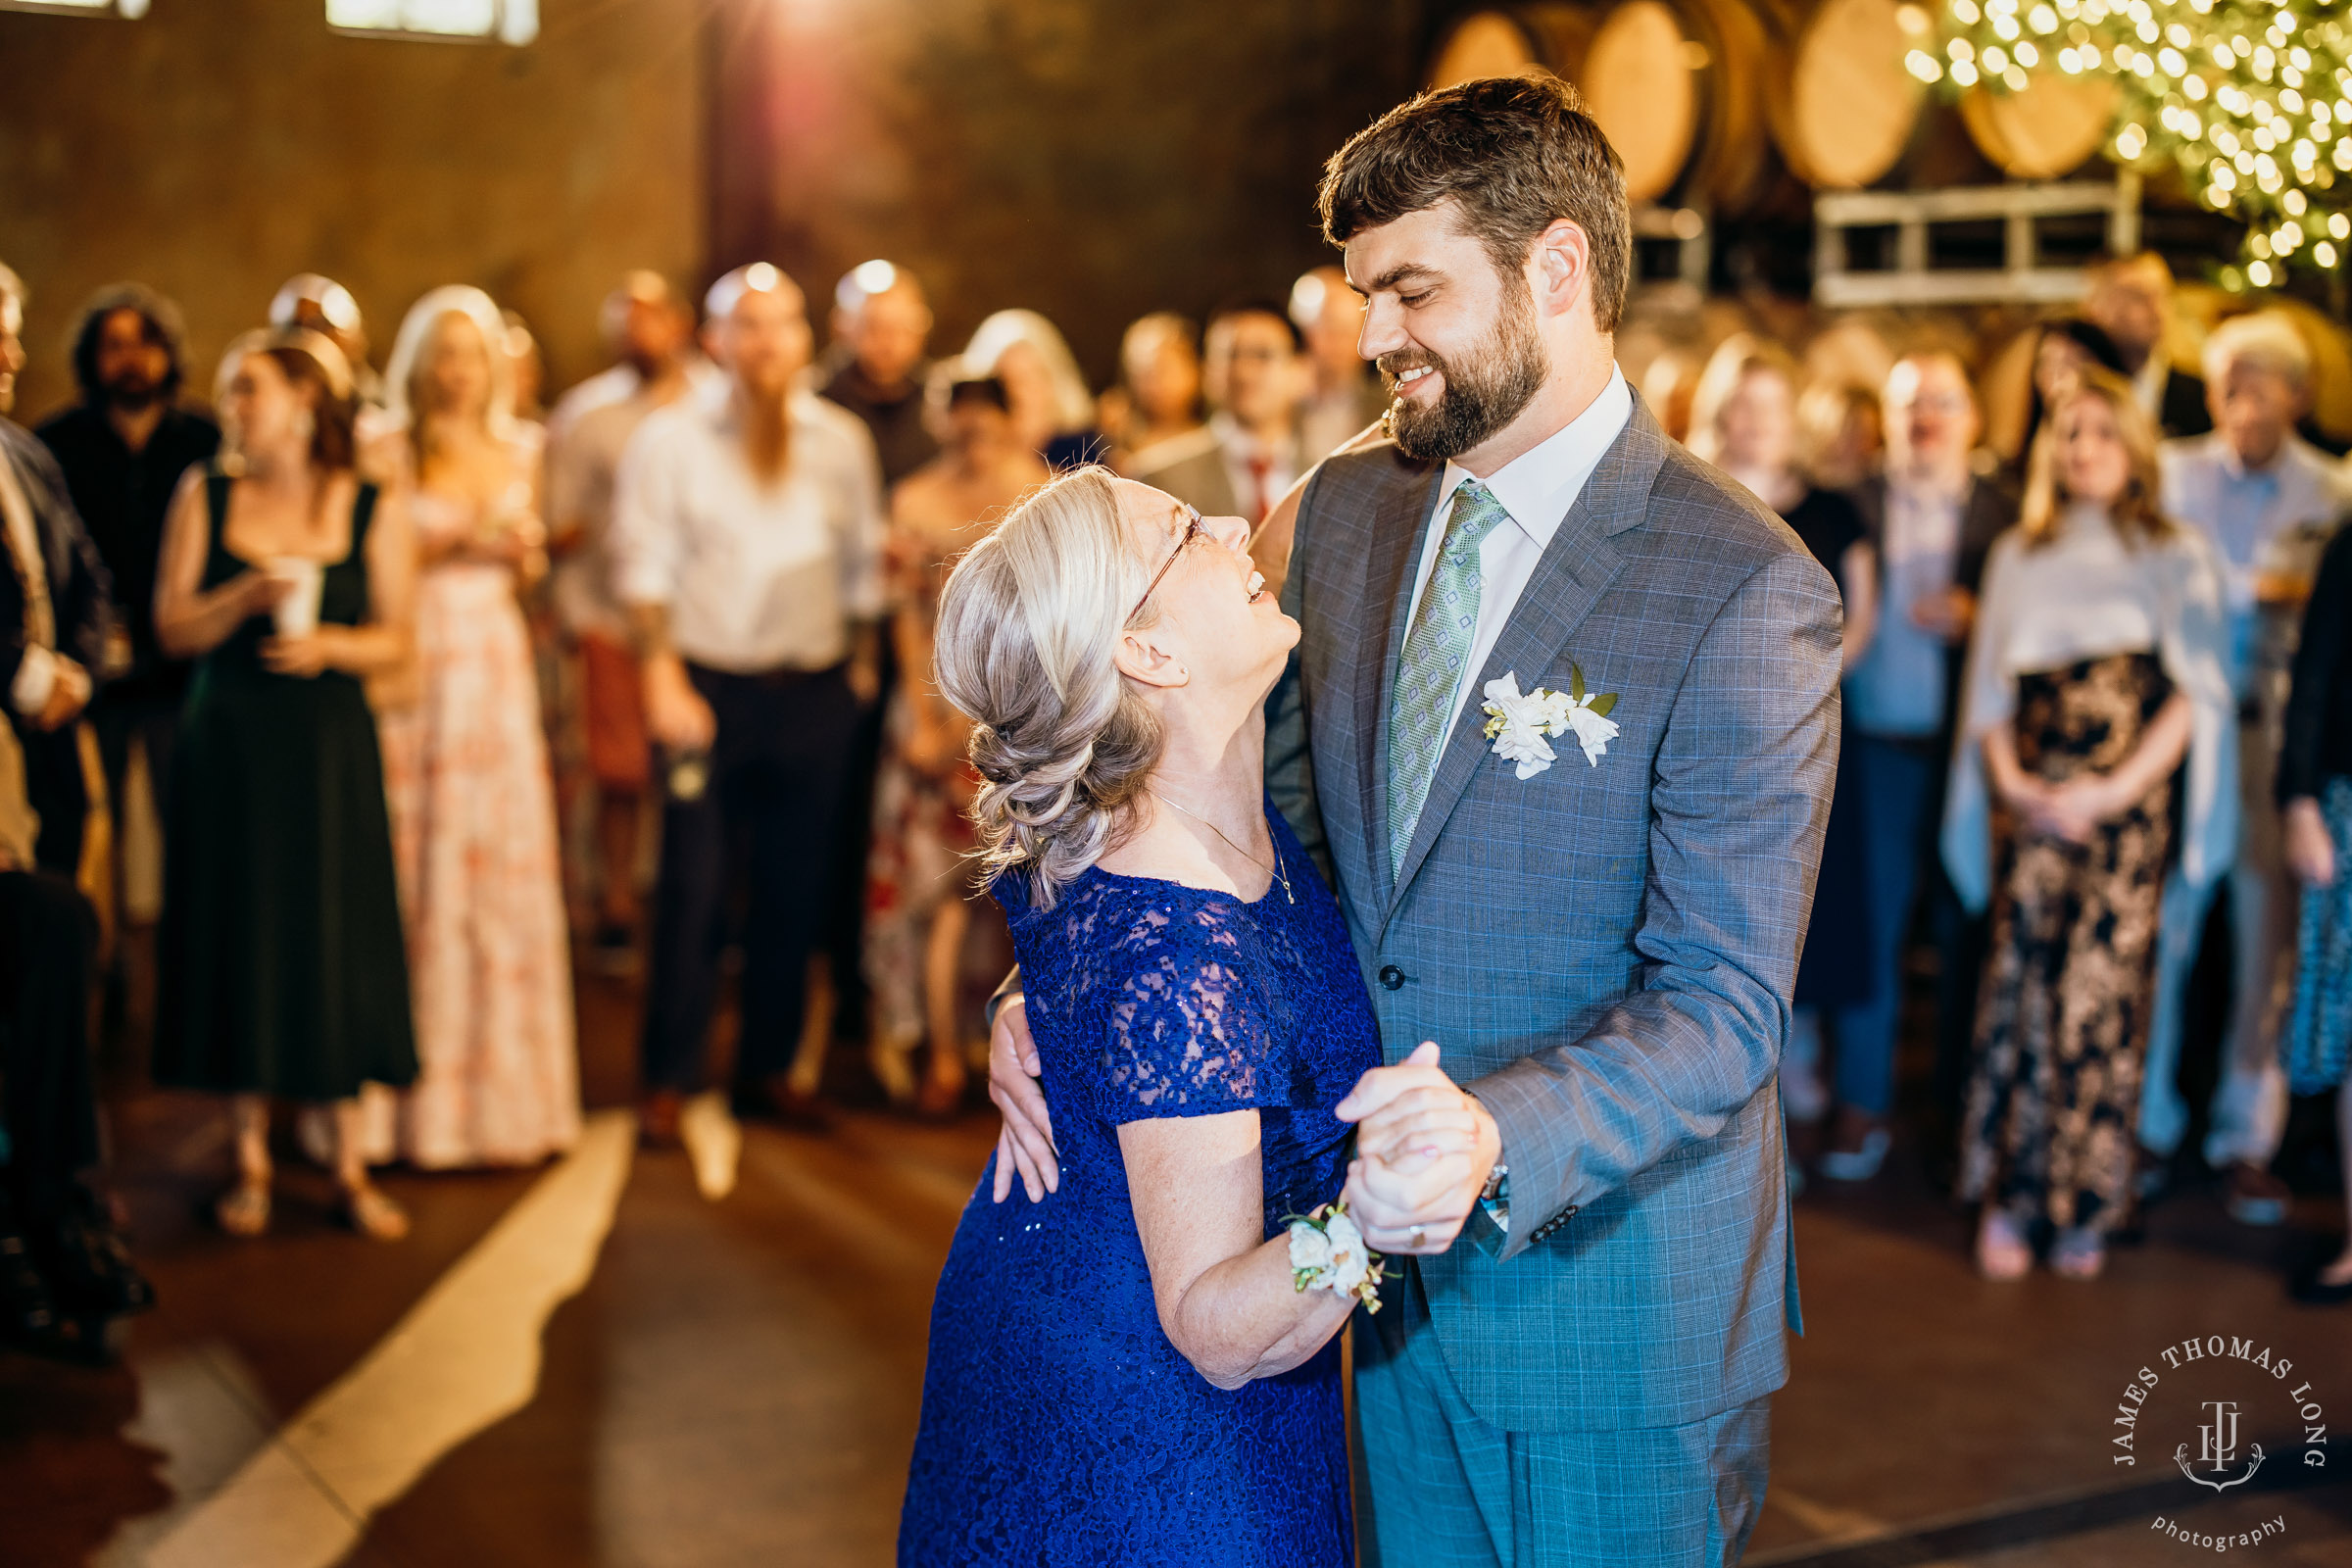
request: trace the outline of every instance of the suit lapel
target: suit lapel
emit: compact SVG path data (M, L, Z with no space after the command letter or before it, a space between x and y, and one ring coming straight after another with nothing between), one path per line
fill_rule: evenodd
M1637 396L1630 421L1601 459L1544 552L1482 668L1475 674L1439 760L1427 798L1389 898L1387 911L1392 913L1480 766L1489 764L1483 710L1485 683L1507 672L1518 674L1522 691L1538 683L1622 569L1626 557L1616 537L1641 522L1646 514L1649 492L1665 454L1664 432ZM1583 760L1572 739L1562 737L1563 762Z
M1393 902L1387 813L1388 710L1410 605L1414 571L1445 469L1435 466L1416 480L1391 487L1375 518L1369 546L1354 658L1355 737L1362 820L1367 826L1367 853L1378 896L1369 902L1372 911L1385 909Z

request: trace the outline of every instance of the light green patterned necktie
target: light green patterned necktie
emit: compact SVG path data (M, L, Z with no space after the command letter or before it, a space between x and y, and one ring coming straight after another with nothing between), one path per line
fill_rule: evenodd
M1393 873L1398 872L1425 802L1443 743L1454 716L1450 704L1472 646L1479 616L1482 583L1479 548L1485 537L1510 514L1477 479L1467 479L1457 488L1434 571L1417 607L1403 646L1389 717L1388 803Z

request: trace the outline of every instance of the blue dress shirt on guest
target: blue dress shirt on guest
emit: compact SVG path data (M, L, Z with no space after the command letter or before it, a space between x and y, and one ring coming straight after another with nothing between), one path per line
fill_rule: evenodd
M1961 530L1961 496L1888 478L1882 547L1885 607L1869 650L1844 679L1846 720L1867 735L1931 739L1942 729L1944 715L1948 647L1940 637L1917 624L1912 612L1921 601L1949 589L1956 579Z
M2329 526L2348 501L2344 475L2325 455L2291 433L2269 465L2250 468L2219 433L2166 443L2160 452L2164 511L2199 530L2213 543L2224 562L2224 600L2228 620L2228 665L2231 686L2242 702L2257 695L2258 676L2270 665L2283 666L2284 648L2266 652L2261 646L2263 618L2255 598L2255 577L2262 570L2294 569L2275 549L2280 539L2298 528ZM2313 548L2323 541L2315 532Z

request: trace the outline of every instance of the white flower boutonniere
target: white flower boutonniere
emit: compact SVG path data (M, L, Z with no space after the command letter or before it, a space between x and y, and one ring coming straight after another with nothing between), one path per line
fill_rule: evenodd
M1596 766L1609 742L1618 736L1621 728L1607 716L1618 701L1615 693L1589 694L1579 666L1571 662L1571 690L1565 694L1537 687L1521 695L1514 670L1486 684L1484 710L1491 717L1483 730L1499 758L1516 765L1516 777L1525 780L1549 767L1556 758L1546 739L1572 733L1592 765Z

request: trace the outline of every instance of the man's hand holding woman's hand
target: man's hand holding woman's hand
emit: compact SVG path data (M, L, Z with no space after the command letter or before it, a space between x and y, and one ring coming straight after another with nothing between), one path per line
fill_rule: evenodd
M1345 1196L1370 1247L1385 1253L1442 1254L1458 1236L1500 1155L1499 1132L1491 1113L1440 1068L1437 1044L1425 1041L1400 1064L1369 1070L1334 1111L1341 1119L1358 1123L1358 1156L1350 1165Z
M1335 1111L1343 1120L1358 1122L1358 1156L1351 1162L1344 1195L1371 1246L1384 1252L1442 1253L1457 1236L1500 1155L1499 1135L1492 1115L1440 1069L1438 1046L1425 1042L1402 1064L1368 1071ZM1004 1001L991 1027L990 1097L1004 1117L997 1148L993 1200L1005 1201L1017 1177L1030 1201L1058 1190L1059 1170L1049 1108L1038 1080L1041 1066L1021 996Z

